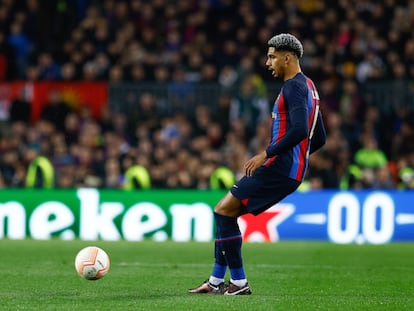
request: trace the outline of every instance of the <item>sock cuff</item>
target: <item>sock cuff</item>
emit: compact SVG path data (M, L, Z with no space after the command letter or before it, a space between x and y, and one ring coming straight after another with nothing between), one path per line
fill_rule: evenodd
M245 272L243 266L242 267L236 268L230 268L231 279L234 280L245 280L246 278Z
M216 237L218 240L223 239L233 238L235 237L236 239L241 237L241 233L237 222L237 217L233 217L225 216L220 214L214 213L215 220L217 228L217 237Z
M233 240L242 239L242 235L240 234L238 235L222 238L217 238L216 237L215 242L221 243L219 242L224 242Z
M214 266L211 276L217 279L216 282L219 278L220 280L223 279L223 281L227 270L227 265L222 265L218 263L215 263ZM212 283L216 285L217 284L213 281Z

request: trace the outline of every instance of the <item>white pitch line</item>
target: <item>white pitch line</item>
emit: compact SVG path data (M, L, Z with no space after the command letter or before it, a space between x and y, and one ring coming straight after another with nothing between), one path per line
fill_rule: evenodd
M249 268L274 269L316 269L318 270L322 269L331 270L349 270L350 268L353 270L362 270L366 268L363 266L347 266L343 265L339 266L331 265L293 265L285 264L287 265L279 264L247 264L246 267ZM166 263L158 263L136 262L128 262L112 263L111 261L111 265L123 266L128 267L128 266L147 267L151 267L168 268L173 266L176 267L186 267L205 268L212 267L213 263L209 264L197 263L172 263L174 262ZM394 269L399 270L414 271L414 267L395 266Z

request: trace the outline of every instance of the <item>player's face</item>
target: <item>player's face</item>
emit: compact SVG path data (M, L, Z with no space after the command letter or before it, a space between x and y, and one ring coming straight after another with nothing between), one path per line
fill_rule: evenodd
M274 47L269 47L268 49L266 65L270 71L271 71L273 76L279 78L283 78L284 76L286 62L285 61L286 57L286 53L282 52L276 51Z

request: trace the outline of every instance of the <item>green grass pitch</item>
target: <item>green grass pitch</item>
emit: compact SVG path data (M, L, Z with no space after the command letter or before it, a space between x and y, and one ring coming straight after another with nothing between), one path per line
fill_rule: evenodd
M187 293L187 288L197 285L210 275L213 261L213 243L141 242L132 242L41 241L26 240L22 241L0 240L0 310L199 310L391 310L414 310L414 245L399 243L383 245L339 245L315 242L284 242L273 244L246 243L243 247L245 267L253 292L251 296L192 295ZM87 281L78 276L74 268L74 261L77 251L88 245L97 245L107 251L111 260L111 268L103 279L96 281Z

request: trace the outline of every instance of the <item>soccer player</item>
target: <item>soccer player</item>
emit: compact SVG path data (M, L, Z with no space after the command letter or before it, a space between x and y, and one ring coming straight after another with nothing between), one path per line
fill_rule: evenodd
M302 73L299 60L302 56L303 50L301 42L294 36L290 34L279 34L269 39L266 65L274 77L282 79L284 83L279 94L275 100L272 112L272 122L270 142L266 149L256 155L246 162L244 166L245 174L215 206L214 213L216 227L215 250L215 261L210 278L196 288L189 289L189 293L198 293L236 295L251 295L251 289L246 277L241 254L242 238L237 221L238 216L248 213L258 215L277 203L297 189L304 177L307 169L309 155L323 146L326 139L326 135L319 106L319 96L314 84L311 80ZM230 271L230 282L225 284L224 279L228 267Z

